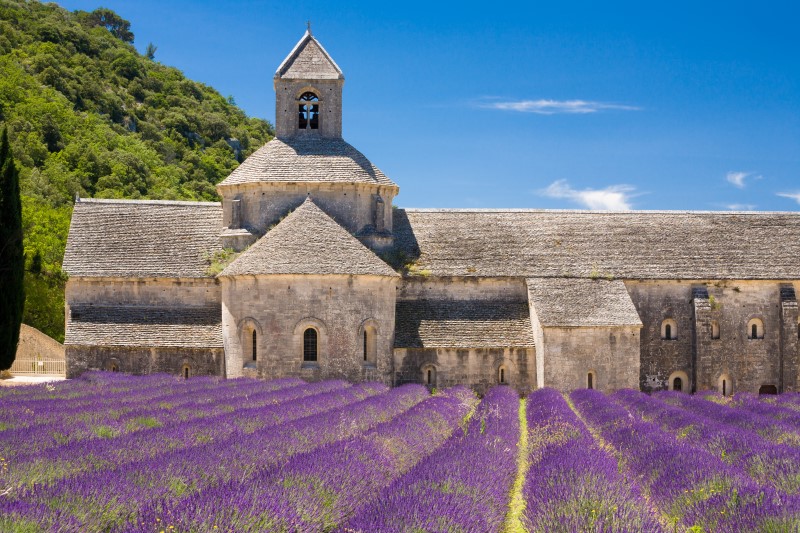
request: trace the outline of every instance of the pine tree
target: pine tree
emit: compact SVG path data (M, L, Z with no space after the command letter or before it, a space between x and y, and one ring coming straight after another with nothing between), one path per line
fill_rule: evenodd
M14 164L9 142L7 127L0 138L0 370L5 370L10 368L15 358L24 308L24 255L22 235L21 204L18 173Z

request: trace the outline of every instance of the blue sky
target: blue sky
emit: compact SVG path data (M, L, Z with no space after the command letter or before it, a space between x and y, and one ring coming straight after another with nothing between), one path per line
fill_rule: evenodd
M306 19L312 21L312 31L344 71L344 136L401 187L395 203L403 207L800 210L800 4L793 2L526 2L501 4L460 2L294 2L179 0L63 0L58 3L70 10L109 6L131 22L137 48L143 50L150 41L158 47L156 59L233 97L251 115L274 120L273 73L304 32Z

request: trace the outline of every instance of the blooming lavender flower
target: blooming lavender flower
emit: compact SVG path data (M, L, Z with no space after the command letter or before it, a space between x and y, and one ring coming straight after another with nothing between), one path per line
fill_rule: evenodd
M379 531L388 533L410 531L442 532L453 531L500 531L507 511L509 493L516 474L516 459L519 436L519 396L511 387L495 387L489 391L470 420L466 431L457 431L437 450L396 481L383 489L376 500L361 507L342 530L363 533Z
M761 530L768 518L762 509L777 505L786 512L773 517L780 520L795 520L796 497L784 497L769 487L760 487L739 469L722 461L719 457L685 439L679 439L663 430L655 423L643 421L599 392L590 390L579 390L572 393L571 397L580 413L624 459L626 468L640 480L651 501L659 510L671 527L680 526L684 528L697 527L704 531L729 530L745 520L756 521L761 525L754 530Z
M702 447L737 468L760 484L770 486L787 494L794 494L800 492L800 450L791 446L776 444L763 438L755 432L738 427L717 422L703 415L665 403L657 398L648 396L640 392L627 390L616 393L612 398L628 409L647 419L656 422L664 429L681 439L687 439L694 445Z
M530 394L527 400L527 414L529 434L529 468L523 489L526 506L521 521L529 531L604 531L655 532L663 530L655 515L651 512L642 496L639 486L631 479L627 479L621 474L617 459L598 443L559 392L551 389L543 389Z
M245 531L258 530L260 524L269 523L274 527L306 532L329 530L339 524L357 508L377 497L381 490L434 450L451 435L475 403L474 394L464 387L457 387L434 396L363 434L328 444L312 452L297 455L278 468L266 469L242 482L232 481L208 492L205 497L208 507L198 509L190 515L179 505L162 509L162 514L170 517L177 530L208 530L215 526L225 531L233 529L234 525ZM144 524L153 524L153 514L143 515ZM237 502L234 506L225 508L220 505L222 501ZM140 523L141 531L150 531Z

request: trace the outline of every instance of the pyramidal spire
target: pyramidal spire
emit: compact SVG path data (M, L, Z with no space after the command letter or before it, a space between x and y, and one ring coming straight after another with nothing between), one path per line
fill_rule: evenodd
M310 80L327 79L344 79L343 72L330 55L312 34L310 21L307 21L307 28L302 37L278 68L275 74L275 79L306 79Z

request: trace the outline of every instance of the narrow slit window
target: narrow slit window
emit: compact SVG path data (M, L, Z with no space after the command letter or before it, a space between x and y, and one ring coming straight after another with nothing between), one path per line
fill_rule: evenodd
M309 362L316 362L318 358L318 334L316 330L312 328L309 328L304 331L304 338L303 349L304 361Z
M500 383L505 383L505 370L504 368L500 368Z
M722 394L723 396L727 396L727 380L723 379L722 382Z
M433 370L429 369L427 371L427 383L428 385L432 384L432 371Z
M594 376L592 372L589 372L587 376L587 388L590 389L594 389Z
M665 339L670 339L672 338L672 334L671 325L669 324L668 323L665 327Z
M252 359L253 361L257 361L257 332L254 330L252 333Z
M190 376L190 366L188 365L184 365L183 370L183 375L184 379L188 379Z
M364 330L363 335L363 358L365 362L368 360L368 334L366 330Z

